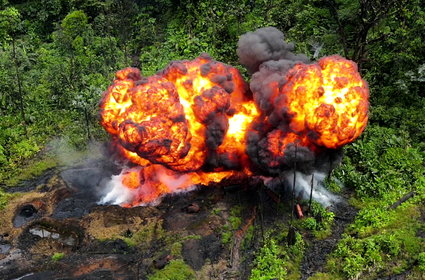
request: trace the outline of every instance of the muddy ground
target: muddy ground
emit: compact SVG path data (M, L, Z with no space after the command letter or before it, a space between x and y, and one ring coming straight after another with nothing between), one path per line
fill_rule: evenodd
M338 242L347 225L348 225L354 220L357 210L346 203L341 203L334 208L333 211L335 215L335 221L333 226L331 235L324 239L316 239L311 236L305 236L309 243L309 247L304 256L301 266L302 280L307 279L317 272L322 272L326 263L327 256L335 249Z
M188 193L167 197L157 206L127 208L111 205L97 205L99 188L102 180L120 171L108 162L93 162L85 165L47 170L43 175L8 191L21 192L2 212L0 219L0 279L145 279L154 272L164 268L171 260L181 259L195 271L197 279L248 279L255 253L263 242L264 232L271 228L277 223L288 223L290 216L289 209L282 209L274 196L256 180L229 180L220 184L201 188ZM354 219L355 210L348 206L335 208L336 220L331 236L323 240L316 240L307 234L302 235L308 245L300 270L304 280L322 269L327 255L334 248L346 225ZM223 242L224 232L229 231L229 218L234 208L242 209L238 229L230 229L232 236L230 242ZM247 230L251 225L254 230L248 245L244 240Z

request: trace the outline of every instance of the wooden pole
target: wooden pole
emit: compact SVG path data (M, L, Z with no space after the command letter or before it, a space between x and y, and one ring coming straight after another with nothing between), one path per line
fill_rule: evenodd
M312 175L311 184L311 188L309 201L309 205L308 212L310 213L312 201L312 196L314 185L314 172Z
M258 192L260 200L260 227L263 244L265 241L264 235L263 220L263 204L262 195L258 189Z
M291 220L293 220L294 216L294 212L295 192L296 176L296 172L297 164L296 166L297 156L297 144L295 144L295 154L293 168L293 177L292 194L291 212Z

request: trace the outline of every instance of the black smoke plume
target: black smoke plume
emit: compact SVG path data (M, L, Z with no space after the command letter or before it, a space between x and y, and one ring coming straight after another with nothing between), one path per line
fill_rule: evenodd
M242 35L239 40L237 52L240 63L246 67L251 76L250 87L255 103L260 109L262 114L253 124L247 137L247 153L258 172L274 178L265 182L272 188L287 192L292 188L292 179L296 171L298 180L296 187L297 196L308 198L309 183L314 178L312 174L316 174L313 185L319 190L312 196L324 204L330 204L335 202L335 196L331 197L322 187L326 175L341 162L342 154L341 149L329 149L322 147L315 149L295 143L284 146L281 155L277 156L269 150L271 140L283 142L283 137L292 132L289 126L291 116L282 107L276 106L277 102L272 93L276 87L280 88L287 82L286 77L287 72L298 63L308 64L310 61L306 55L294 53L294 44L285 42L283 33L274 27L266 27ZM275 140L281 134L282 139ZM285 98L284 95L277 98Z

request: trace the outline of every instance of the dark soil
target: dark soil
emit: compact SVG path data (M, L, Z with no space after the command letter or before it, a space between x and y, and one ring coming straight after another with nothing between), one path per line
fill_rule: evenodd
M6 192L14 193L19 192L27 192L35 190L35 188L43 185L46 184L49 179L58 172L58 170L54 168L50 168L50 169L45 170L41 175L35 178L30 180L26 180L20 183L16 186L8 188L5 188Z
M352 223L358 211L353 207L344 202L342 202L334 207L333 211L335 214L334 224L332 228L332 234L324 240L318 240L311 236L309 241L309 245L301 265L302 280L306 279L318 272L322 272L328 256L335 248L343 233L347 225Z
M97 205L99 187L110 175L120 172L114 164L105 161L87 163L62 170L51 169L39 177L20 186L18 191L26 193L12 201L0 216L0 279L130 279L145 279L157 270L162 269L173 259L181 259L195 271L198 279L248 279L256 252L263 242L263 233L275 227L276 223L288 224L290 219L288 202L283 210L276 201L275 195L266 190L258 179L235 178L213 186L199 188L191 192L167 197L157 206L126 208L113 205ZM336 217L332 235L324 240L306 240L310 244L302 265L302 279L306 279L323 268L327 255L333 250L346 225L352 221L356 213L352 207L341 204L335 210ZM229 224L229 216L233 207L242 207L241 224L237 230L233 230L232 241L226 245L222 242L223 227ZM243 242L249 226L254 226L253 237L248 245ZM63 257L53 257L62 252Z
M96 204L99 199L97 195L100 182L117 171L109 164L94 163L89 166L85 165L74 167L61 171L52 169L32 181L25 182L17 190L24 192L23 196L10 203L0 220L0 279L145 279L157 269L162 269L172 258L181 258L196 271L203 271L207 274L220 275L228 270L229 251L221 243L221 230L226 221L226 215L234 205L253 202L252 193L236 186L231 193L220 186L206 187L184 194L164 198L162 203L155 207L145 207L123 208L119 206L104 206ZM135 246L130 246L123 241L126 237L130 239L139 232L146 232L146 237L135 239ZM171 255L170 247L177 242L181 244L181 255ZM63 257L55 260L54 253L63 253ZM212 210L218 207L221 214L212 214Z

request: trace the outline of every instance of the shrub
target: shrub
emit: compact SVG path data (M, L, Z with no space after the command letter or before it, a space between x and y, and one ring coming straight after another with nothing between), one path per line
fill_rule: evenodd
M283 280L287 273L285 266L284 256L280 255L280 251L276 243L273 239L270 239L259 251L255 260L255 268L251 272L250 280L265 280L276 279Z
M4 208L7 204L10 198L11 196L12 198L12 194L6 193L1 189L0 190L0 210L4 209Z
M179 260L171 260L169 264L163 268L163 269L156 272L152 275L147 277L150 280L190 280L195 279L195 274L193 270L182 260L178 259Z
M412 147L410 135L405 131L371 125L367 129L362 137L354 143L345 147L346 155L343 164L339 169L335 171L335 175L347 186L355 189L358 197L363 198L371 197L380 198L385 198L391 195L405 193L413 189L417 181L425 176L425 169L423 165L423 154L416 148Z
M423 252L418 255L418 266L420 271L425 272L425 252Z
M54 261L58 261L64 258L65 254L63 253L54 253L54 255L50 258Z

